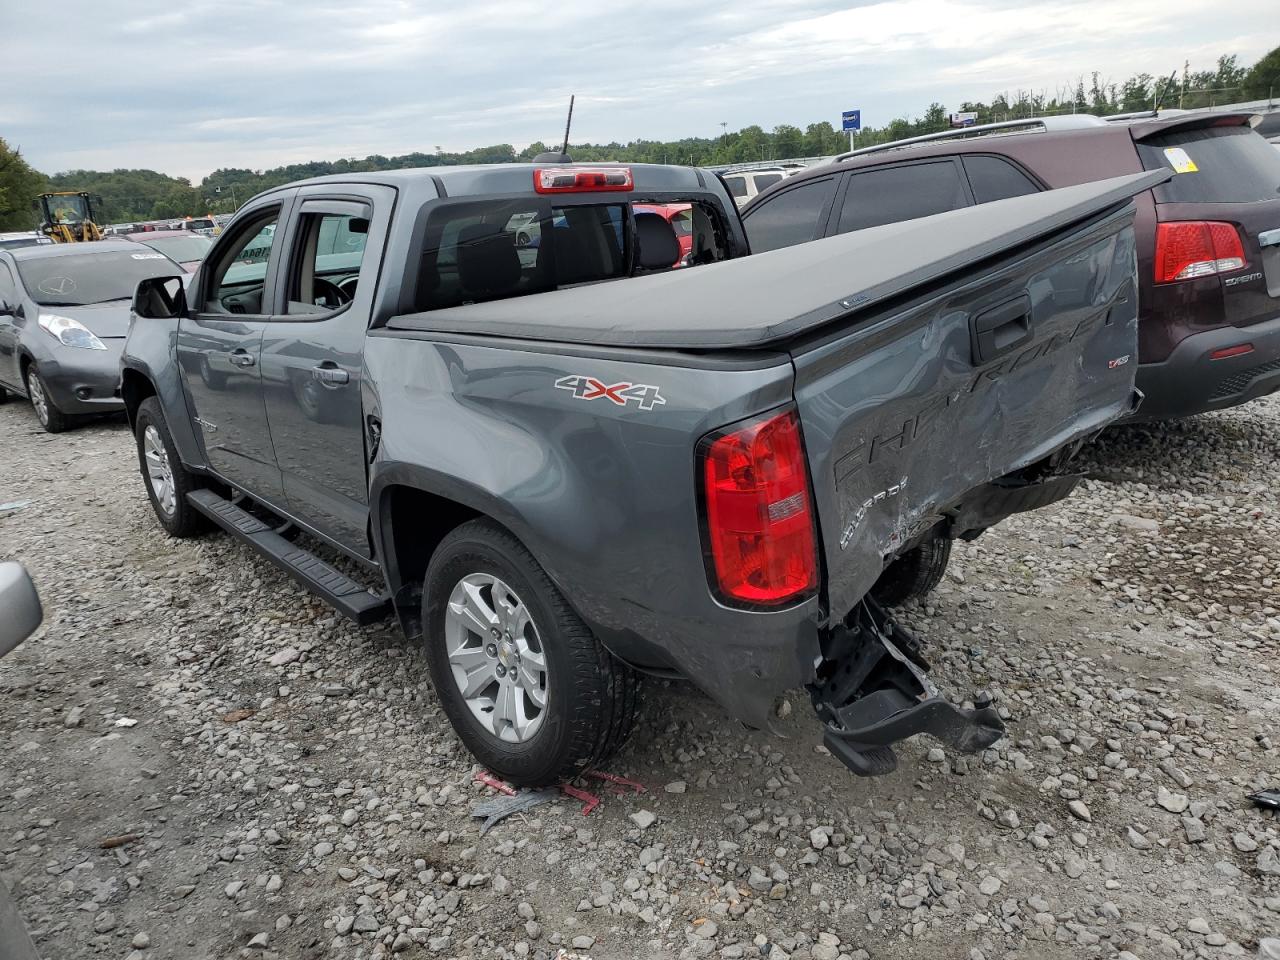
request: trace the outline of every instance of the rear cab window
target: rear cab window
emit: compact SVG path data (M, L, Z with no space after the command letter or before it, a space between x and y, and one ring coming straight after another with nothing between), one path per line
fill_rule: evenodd
M1246 125L1173 131L1143 139L1136 144L1144 166L1147 170L1170 169L1176 173L1169 181L1154 188L1155 199L1160 203L1233 202L1255 202L1280 198L1280 152Z
M426 219L413 310L427 311L547 292L583 284L623 279L639 274L713 262L727 257L727 241L722 223L701 202L661 203L599 197L573 202L531 195L517 198L449 201L433 208ZM645 218L644 231L637 231L637 218Z

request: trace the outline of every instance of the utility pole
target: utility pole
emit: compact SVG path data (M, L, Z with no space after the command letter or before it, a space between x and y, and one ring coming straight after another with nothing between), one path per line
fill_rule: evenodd
M1184 69L1182 87L1179 99L1179 109L1183 108L1184 101L1187 90L1189 71L1189 58L1184 61Z

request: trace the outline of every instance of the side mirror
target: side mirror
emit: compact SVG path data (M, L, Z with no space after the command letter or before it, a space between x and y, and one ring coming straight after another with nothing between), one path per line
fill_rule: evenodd
M5 656L38 628L43 619L43 612L35 587L23 566L16 562L0 562L0 657Z
M133 300L133 311L136 316L151 319L172 319L181 316L186 309L185 284L186 276L151 277L138 283Z

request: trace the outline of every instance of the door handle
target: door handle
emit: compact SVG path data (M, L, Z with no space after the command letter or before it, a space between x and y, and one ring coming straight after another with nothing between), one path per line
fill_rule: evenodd
M1280 229L1276 229L1263 232L1258 235L1259 246L1265 248L1269 246L1280 246Z
M229 355L229 359L232 364L236 366L245 368L254 366L256 362L256 358L250 353L242 348L238 348Z
M1031 306L1029 296L1025 294L973 316L970 321L971 343L974 365L979 365L1014 350L1030 341L1034 335L1031 322Z
M327 384L345 384L349 382L349 373L345 370L338 367L330 361L325 362L312 368L312 375L315 380Z

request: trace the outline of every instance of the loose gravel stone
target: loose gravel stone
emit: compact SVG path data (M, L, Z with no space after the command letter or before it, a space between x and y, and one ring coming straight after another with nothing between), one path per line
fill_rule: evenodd
M1280 767L1274 724L1280 643L1280 399L1174 423L1110 430L1069 468L1085 475L1075 495L1047 509L1014 517L956 548L947 577L929 597L893 611L922 641L936 684L959 700L985 689L1009 725L1006 738L976 756L950 755L932 743L904 742L894 777L853 781L821 746L802 690L779 701L785 739L743 730L687 684L653 682L633 742L607 769L654 786L654 794L620 796L606 783L590 816L564 797L504 820L481 838L469 808L491 792L473 782L477 769L440 711L418 644L405 642L394 625L356 628L223 534L176 541L160 535L137 477L136 450L124 424L105 419L53 437L38 432L26 403L0 405L1 501L30 500L25 510L0 514L0 550L29 564L48 615L41 634L0 662L0 719L12 748L0 751L0 866L48 957L308 956L551 959L561 950L587 955L841 960L1065 956L1134 959L1249 956L1280 929L1280 821L1243 801ZM325 556L350 576L365 576L340 556Z

